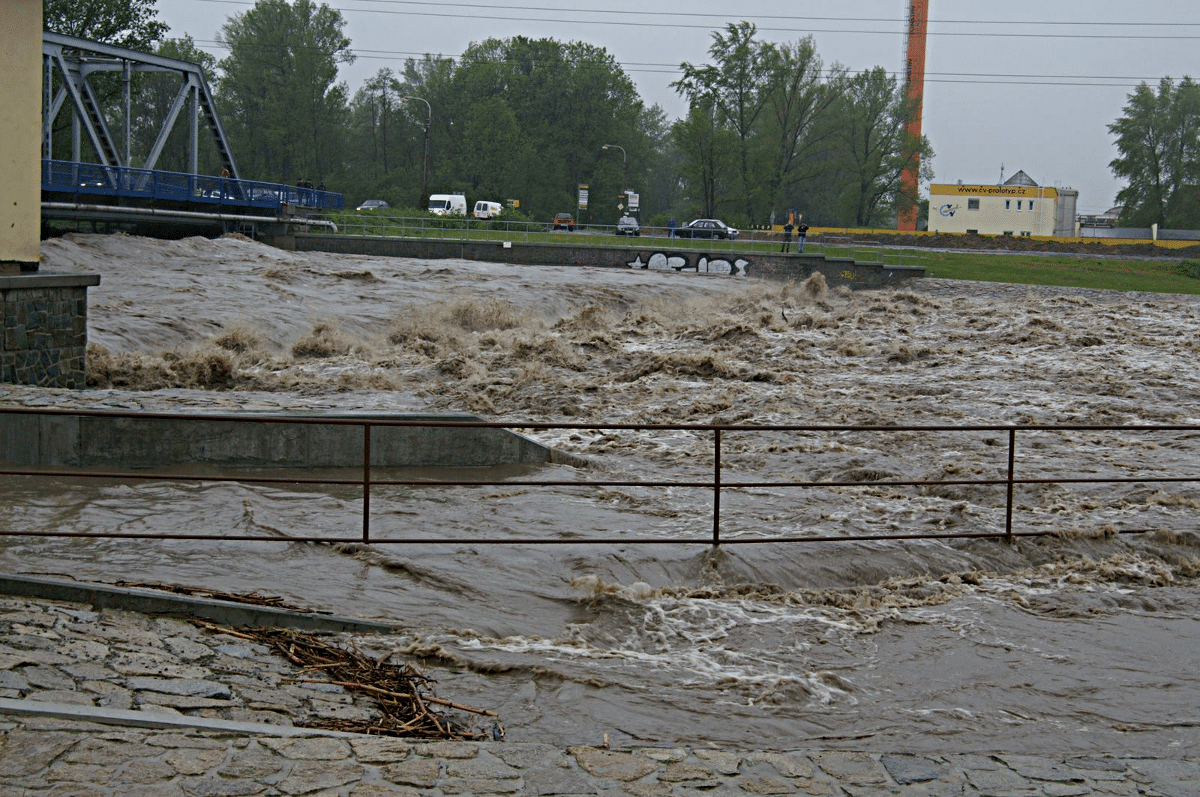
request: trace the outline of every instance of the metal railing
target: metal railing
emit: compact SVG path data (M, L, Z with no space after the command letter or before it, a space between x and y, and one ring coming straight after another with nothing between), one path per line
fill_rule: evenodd
M635 249L663 250L667 249L768 254L778 254L783 238L768 230L746 229L735 240L673 237L668 226L641 225L639 236L618 234L616 224L578 224L571 230L554 228L552 222L535 222L502 218L487 220L466 216L409 215L389 210L368 210L338 215L339 234L350 236L400 238L433 238L441 240L568 244L575 248L624 246ZM846 237L833 240L810 237L805 246L805 253L882 263L893 266L915 266L925 259L921 253L906 249L864 248L862 242ZM797 253L797 244L793 241L789 251Z
M52 410L18 407L0 407L0 418L15 413L145 419L196 420L260 424L309 424L356 427L362 430L361 476L354 478L321 478L243 474L202 475L136 471L105 471L82 468L1 467L0 476L86 478L111 480L304 484L322 486L348 485L361 488L361 537L351 538L326 535L288 536L279 540L289 542L360 543L462 543L464 538L380 538L371 534L371 489L382 486L438 488L500 486L532 488L689 488L712 494L711 535L704 538L552 538L508 540L470 538L470 543L548 545L584 542L606 544L739 544L978 538L1013 538L1052 535L1058 530L1014 530L1014 496L1017 488L1038 485L1184 484L1200 482L1199 475L1070 476L1018 475L1017 436L1050 433L1200 433L1199 425L825 425L615 424L504 422L409 419L401 420L131 412L100 410ZM676 431L712 435L710 479L665 480L511 479L377 479L371 460L372 430L385 427L482 428L513 430L585 430L611 432ZM749 491L760 488L782 489L940 487L951 486L991 486L1003 491L1004 529L941 533L906 531L861 535L785 535L722 537L722 496L732 491ZM725 478L723 462L726 435L731 433L838 434L1001 433L1008 440L1002 448L994 438L987 444L1006 453L1005 461L994 468L1000 474L989 478L957 479L757 480ZM276 539L262 535L116 532L106 533L0 529L0 537L10 536L163 539L207 539L258 541ZM1116 533L1147 533L1155 528L1119 528Z
M238 208L251 207L273 209L287 206L339 211L344 205L343 196L339 193L303 187L211 175L183 173L81 162L42 159L42 190L46 192L97 197L103 196L178 201Z

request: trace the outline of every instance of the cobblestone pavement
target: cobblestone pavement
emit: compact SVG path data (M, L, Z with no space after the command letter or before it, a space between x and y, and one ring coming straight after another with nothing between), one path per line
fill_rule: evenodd
M318 717L366 718L372 707L336 685L288 683L296 669L263 646L196 627L185 621L109 609L96 611L78 604L0 596L0 797L15 795L324 795L734 795L1089 795L1200 795L1200 758L1176 759L969 754L929 756L821 750L740 751L653 747L626 749L505 742L426 742L391 738L299 731L291 723Z

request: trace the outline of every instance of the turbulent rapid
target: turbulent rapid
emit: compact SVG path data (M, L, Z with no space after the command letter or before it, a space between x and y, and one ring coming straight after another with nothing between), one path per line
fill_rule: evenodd
M223 483L3 479L0 528L260 534L263 543L0 538L0 569L265 592L325 611L387 619L405 629L398 637L360 639L364 649L399 652L429 669L443 696L499 711L511 739L574 743L720 744L748 748L790 748L810 744L872 750L1186 754L1197 747L1200 697L1200 539L1194 527L1200 487L1135 479L1197 475L1200 435L1190 432L1023 431L1015 453L1018 474L1048 481L1019 488L1014 527L1053 535L1016 539L883 540L908 533L963 534L1004 530L1004 486L961 482L1004 479L1008 436L995 430L895 431L728 432L723 438L722 481L868 483L863 486L751 486L722 494L722 547L677 544L712 532L712 495L686 486L529 488L521 479L705 481L712 478L712 434L687 429L527 431L578 464L491 473L504 485L472 488L378 487L372 493L374 544L312 545L288 537L355 534L361 497L354 489ZM42 270L100 273L89 304L89 389L76 392L0 386L0 402L19 405L177 409L469 411L490 419L536 423L920 426L1200 424L1197 302L1189 297L927 280L886 292L830 289L819 275L800 285L671 272L287 253L235 236L165 242L123 236L71 235L44 242ZM739 538L835 537L827 542L735 544ZM944 485L899 488L887 481L946 481ZM1124 478L1119 484L1056 480Z

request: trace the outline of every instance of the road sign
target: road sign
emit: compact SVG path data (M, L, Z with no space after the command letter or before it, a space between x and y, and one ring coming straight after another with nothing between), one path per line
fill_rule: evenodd
M578 201L578 207L581 209L586 209L588 202L588 186L585 184L579 184Z

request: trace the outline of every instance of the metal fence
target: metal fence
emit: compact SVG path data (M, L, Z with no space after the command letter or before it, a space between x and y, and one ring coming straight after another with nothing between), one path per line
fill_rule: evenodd
M273 209L288 206L327 210L341 210L344 204L343 196L339 193L303 187L211 175L183 173L81 162L42 159L42 191L47 192L91 197L116 197L166 201L186 202L235 208L251 207Z
M453 241L495 241L500 242L569 244L575 248L620 246L661 250L665 248L717 252L770 254L780 253L782 237L768 229L742 229L736 239L683 238L673 234L670 228L663 226L641 226L638 235L619 234L616 224L578 224L571 229L555 228L552 222L536 222L501 218L486 220L468 216L405 215L401 212L382 210L369 210L350 214L340 214L337 218L339 235L393 238L430 238ZM909 249L896 249L873 245L848 237L810 236L804 248L805 253L852 259L863 262L878 262L894 266L914 266L924 259L922 253ZM797 244L793 240L789 252L798 253Z
M0 407L0 418L12 413L219 421L255 424L314 424L356 427L362 431L362 460L359 475L352 478L314 478L302 476L269 476L254 472L201 475L130 470L92 470L76 467L0 467L0 476L135 481L231 482L251 484L277 483L294 485L355 486L361 490L361 536L350 538L325 535L289 535L279 541L339 543L462 543L465 539L433 537L380 538L371 533L371 489L381 486L444 488L500 486L531 488L641 488L692 489L711 496L711 535L702 538L577 537L509 540L469 538L472 544L698 544L709 545L975 538L1013 538L1054 534L1058 531L1017 529L1014 495L1019 488L1037 485L1183 484L1200 482L1200 475L1165 475L1149 473L1121 476L1044 475L1048 463L1040 462L1041 475L1025 476L1018 472L1018 439L1047 432L1149 435L1163 433L1200 433L1198 425L827 425L615 424L362 419L70 410ZM587 430L611 433L634 433L659 430L711 436L710 477L702 479L590 480L582 468L578 479L376 479L371 453L372 429L398 426L437 428L492 428L526 432L542 430ZM722 497L732 492L768 488L800 491L827 488L940 488L971 485L992 487L1005 496L994 508L1003 508L1004 529L943 533L916 530L860 535L778 534L722 538ZM941 433L982 433L1000 436L988 444L1005 458L992 464L995 477L927 480L916 479L800 480L784 478L760 479L727 479L722 462L730 433L917 435ZM236 540L265 541L278 538L242 534L78 533L58 531L0 529L0 537L55 537ZM1129 534L1155 531L1149 528L1116 528L1113 532Z

